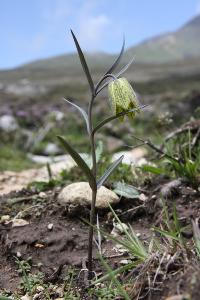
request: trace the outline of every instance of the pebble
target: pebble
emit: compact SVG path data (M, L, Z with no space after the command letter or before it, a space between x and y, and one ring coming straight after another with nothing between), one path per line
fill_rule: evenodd
M124 223L114 223L114 227L117 231L118 229L118 232L122 234L126 232L129 228L128 225L127 225Z
M47 230L52 230L53 228L53 223L49 223L51 224L48 224L47 228L49 229Z
M12 227L17 227L29 225L29 222L23 219L13 219L12 223Z
M139 200L143 201L143 202L147 201L148 197L143 193L139 195Z
M10 220L10 216L8 215L3 215L1 218L1 223L4 223Z
M132 262L131 261L131 260L124 259L119 262L121 265L126 265Z
M22 255L20 254L22 253L18 251L16 255L19 259Z
M22 296L21 299L22 300L32 300L32 297L26 294L27 295Z
M123 234L127 231L125 230L128 230L128 226L124 223L113 223L113 227L114 226L111 232L111 236L112 235L116 237L119 235Z
M41 198L46 198L46 193L42 192L40 192L38 196Z

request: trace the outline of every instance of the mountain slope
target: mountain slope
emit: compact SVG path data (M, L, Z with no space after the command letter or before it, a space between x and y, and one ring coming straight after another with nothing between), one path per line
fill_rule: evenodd
M147 40L135 47L131 47L127 52L128 56L134 55L136 59L136 62L149 63L166 63L179 60L195 58L200 57L200 16L197 16L187 23L178 30L174 32L169 33Z
M178 75L200 73L200 15L191 20L175 32L164 34L145 41L137 46L129 48L124 54L122 64L125 64L130 58L134 57L135 59L133 66L129 71L134 70L134 75L132 72L131 77L135 80L147 80L150 78L159 78L174 75L172 74ZM25 78L31 81L35 81L41 83L50 85L56 83L68 82L74 78L83 78L83 72L77 54L72 53L50 58L44 59L29 63L15 69L0 72L0 83L6 83L11 82ZM93 53L94 54L88 53L86 56L89 66L93 75L98 79L100 74L104 73L106 69L110 66L117 56L101 52Z

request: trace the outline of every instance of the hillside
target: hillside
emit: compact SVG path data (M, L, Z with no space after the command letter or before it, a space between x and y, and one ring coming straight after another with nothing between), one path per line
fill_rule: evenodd
M135 57L134 68L134 81L147 80L150 78L164 77L185 72L190 74L199 72L200 68L200 15L191 20L175 32L167 33L147 40L136 46L129 48L125 53L122 63L126 63L130 58ZM81 66L76 54L72 53L45 59L32 62L12 70L4 71L0 71L0 82L5 83L12 82L24 78L35 81L48 81L44 84L53 83L50 79L56 80L57 84L60 80L65 83L69 78L82 76ZM102 73L111 63L115 59L115 55L104 53L102 52L92 53L86 55L89 65L94 76Z
M199 40L200 32L200 16L197 16L176 31L164 34L160 36L147 40L135 47L131 47L127 52L128 56L133 56L133 52L136 58L136 62L149 63L163 63L181 60L186 59L196 58L200 56L200 38Z

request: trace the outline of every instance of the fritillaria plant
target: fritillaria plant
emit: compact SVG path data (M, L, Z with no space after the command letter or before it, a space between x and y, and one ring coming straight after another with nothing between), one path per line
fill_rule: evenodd
M93 230L95 223L95 210L97 191L105 182L110 175L123 160L123 155L118 159L112 163L110 167L106 170L104 174L99 177L97 170L97 165L95 149L95 133L99 130L106 124L116 119L123 119L126 114L131 118L144 107L139 106L136 96L129 82L124 78L119 78L128 68L132 64L133 59L125 66L121 70L118 74L112 74L118 65L124 52L125 40L123 40L123 44L119 55L113 64L100 79L98 83L95 85L91 76L89 69L82 51L76 37L72 30L71 32L72 36L75 43L78 55L89 84L91 94L91 98L88 105L88 111L83 110L81 107L65 98L64 100L77 109L84 119L86 125L87 133L89 137L92 161L92 167L90 168L74 148L62 137L58 136L59 141L65 149L71 156L86 176L92 191L92 194L90 216L89 237L88 242L88 259L87 263L88 273L88 279L92 279L93 263ZM107 87L108 86L109 97L113 108L113 115L103 120L96 125L93 124L92 111L95 100L98 94Z

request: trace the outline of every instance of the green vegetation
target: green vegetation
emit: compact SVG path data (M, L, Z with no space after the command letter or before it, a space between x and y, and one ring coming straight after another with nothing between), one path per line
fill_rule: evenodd
M1 146L0 147L0 171L10 170L15 171L21 171L25 169L36 167L36 164L32 162L28 159L26 153L23 151L18 150L20 149L13 148L13 144L12 146L8 144L9 145Z

